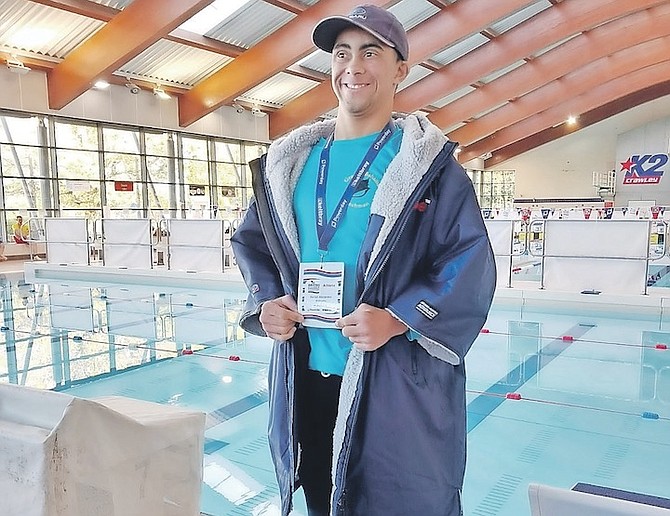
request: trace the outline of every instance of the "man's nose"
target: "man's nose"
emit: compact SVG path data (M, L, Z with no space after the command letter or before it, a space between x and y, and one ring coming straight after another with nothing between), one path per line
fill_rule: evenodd
M347 64L347 70L346 68L347 73L354 74L359 74L363 72L363 63L361 58L357 57L352 57Z

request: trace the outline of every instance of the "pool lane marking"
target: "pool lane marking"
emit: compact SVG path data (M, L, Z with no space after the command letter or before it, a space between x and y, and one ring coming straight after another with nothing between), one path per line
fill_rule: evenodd
M207 414L206 425L206 430L242 414L267 402L269 398L268 391L263 389L213 411Z
M206 417L206 424L205 429L208 430L224 422L242 414L267 402L269 398L267 389L263 389L220 408L208 413ZM231 443L211 438L205 438L204 451L206 455L212 454L229 445Z
M227 446L231 443L228 442L210 438L205 438L204 445L204 452L207 456Z
M537 354L532 355L502 378L470 402L467 406L467 433L475 428L487 417L506 400L506 394L510 391L510 387L519 388L538 373L541 369L550 363L564 351L570 347L573 342L559 337L551 341L540 349ZM596 325L582 324L577 324L565 332L565 335L570 335L573 339L577 339L593 328ZM507 380L510 376L524 379L521 383L511 386Z

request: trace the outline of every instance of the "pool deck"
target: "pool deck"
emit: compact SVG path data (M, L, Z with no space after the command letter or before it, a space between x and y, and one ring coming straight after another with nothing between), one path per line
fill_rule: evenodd
M38 261L22 261L0 262L0 273L12 271L18 273L25 269L25 280L34 283L63 280L109 283L125 283L130 282L140 285L153 285L200 290L214 290L240 294L246 294L246 287L238 270L230 269L223 273L184 271L176 271L159 268L149 270L113 267L54 264ZM496 290L494 305L499 308L509 308L542 309L550 305L555 310L575 310L575 305L579 305L579 310L596 311L605 311L609 313L644 314L665 314L670 308L670 289L655 287L649 287L649 294L593 293L582 293L541 289L538 282L518 282L513 288L501 287Z

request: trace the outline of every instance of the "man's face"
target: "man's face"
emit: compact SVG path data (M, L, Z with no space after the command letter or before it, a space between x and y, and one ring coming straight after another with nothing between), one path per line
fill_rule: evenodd
M408 70L406 63L398 59L396 51L365 31L357 28L343 30L337 37L332 53L332 87L339 101L339 108L355 116L375 115L381 110L391 113L396 86L407 76Z
M19 224L21 224L23 220L21 216L17 216L17 219L16 219Z

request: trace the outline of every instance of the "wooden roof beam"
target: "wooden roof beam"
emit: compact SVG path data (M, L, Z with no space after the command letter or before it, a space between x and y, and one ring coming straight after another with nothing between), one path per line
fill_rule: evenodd
M458 2L445 6L442 10L407 32L410 46L409 66L422 62L443 48L473 33L482 30L510 13L531 3L529 0L508 0L504 2L497 0L469 0L465 2ZM270 138L275 138L304 123L314 120L320 115L336 107L337 101L328 80L290 102L280 110L270 116Z
M120 10L87 0L30 0L31 2L51 7L106 22L111 20L114 16L121 12Z
M137 55L213 1L214 0L135 0L102 28L74 50L58 65L48 73L47 83L50 109L60 109L89 89L98 78L109 76L122 65Z
M435 6L435 7L442 8L447 7L452 4L447 0L428 0L428 2Z
M180 99L179 106L180 126L187 126L223 105L231 102L238 96L291 65L296 61L309 53L314 48L311 39L311 31L320 20L328 16L352 9L361 0L322 0L306 10L292 20L248 50L216 73L199 83ZM369 2L377 5L384 5L389 0L376 0Z
M658 6L617 19L571 39L563 44L540 56L527 65L519 67L474 91L452 102L433 113L429 118L434 124L445 129L470 118L508 100L515 99L574 70L609 54L639 43L669 34L670 18L670 4Z
M299 14L306 9L306 6L295 0L263 0L267 3L281 8L290 12L294 14Z
M573 126L565 124L543 130L507 146L495 151L490 159L485 160L485 168L491 168L522 154L548 143L626 111L632 108L653 100L670 95L670 81L665 81L658 84L645 88L603 105L580 115L578 123Z
M541 87L521 97L450 133L450 139L457 141L463 146L467 146L490 135L501 128L506 127L547 109L556 104L570 99L617 77L667 60L670 53L670 35L629 47L597 60ZM670 28L666 27L666 32L670 34Z
M564 123L568 114L578 114L590 111L609 103L614 102L643 89L670 80L670 61L666 61L643 68L643 74L638 70L622 75L565 102L561 102L544 111L503 129L463 149L459 156L459 161L464 163L489 152L493 152L542 131Z
M545 48L554 43L574 34L591 29L610 20L657 5L667 3L667 0L618 0L614 3L609 0L590 0L586 2L579 0L565 0L559 4L545 10L495 39L456 60L437 72L425 77L396 95L395 110L403 112L412 112L488 75Z

